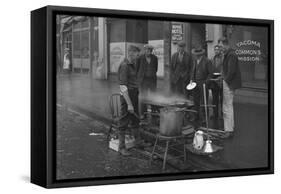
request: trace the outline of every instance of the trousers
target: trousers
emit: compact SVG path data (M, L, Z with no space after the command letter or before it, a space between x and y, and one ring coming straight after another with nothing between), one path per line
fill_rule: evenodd
M223 93L222 89L219 83L217 83L214 81L209 81L206 88L211 89L212 93L212 104L215 105L214 110L214 116L217 121L219 114L219 106L222 105L222 101Z
M121 107L121 118L119 121L119 139L120 143L119 144L119 148L121 149L125 147L125 133L128 128L129 123L130 124L136 128L138 128L139 123L139 119L137 118L133 115L128 112L128 106L124 97L122 95L120 99ZM131 100L132 104L134 108L134 112L138 115L139 110L138 109L138 98L139 92L137 88L133 88L135 89L128 89L128 93Z
M183 96L186 95L186 88L185 90L186 85L187 85L185 80L183 78L179 78L177 82L175 83L171 82L170 84L171 90L171 92L175 95Z
M223 103L222 107L224 123L224 127L225 131L229 132L233 132L234 130L234 113L233 104L234 90L230 89L228 85L224 80L223 83Z
M144 78L143 81L140 86L140 90L141 98L147 98L150 91L151 93L156 92L157 84L157 78L151 77L153 78ZM143 115L147 110L147 105L145 104L141 101L140 106L140 114ZM152 110L155 111L156 111L156 107L152 106Z
M198 112L197 113L195 125L197 127L198 127L202 125L202 121L205 120L205 116L204 112L201 108L201 104L204 104L204 91L203 84L206 82L203 80L198 80L196 81L197 85L192 91L192 93L194 104L194 110ZM206 89L206 94L207 92L207 87ZM207 103L208 105L208 102Z

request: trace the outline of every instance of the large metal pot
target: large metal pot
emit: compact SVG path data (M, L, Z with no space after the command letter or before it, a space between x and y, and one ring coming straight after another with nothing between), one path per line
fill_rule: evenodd
M159 131L161 135L166 136L176 136L181 134L184 118L184 112L182 108L172 107L167 107L160 109L160 127Z

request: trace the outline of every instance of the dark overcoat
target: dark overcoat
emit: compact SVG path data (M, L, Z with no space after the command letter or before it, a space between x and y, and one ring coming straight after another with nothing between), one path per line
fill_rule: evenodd
M156 56L152 54L151 57L151 61L149 65L147 61L145 55L141 55L137 60L138 73L138 80L140 85L142 83L145 76L145 74L147 74L151 75L150 78L154 78L157 79L156 72L157 74L158 68L158 60L157 56ZM151 67L148 67L149 66ZM148 71L150 72L147 72Z
M198 65L195 57L193 58L192 69L190 73L190 79L196 82L200 81L201 82L205 82L209 77L211 73L211 62L206 56L202 56L202 58L199 63Z
M171 77L170 79L172 83L176 84L179 79L182 78L186 84L189 81L190 77L190 72L192 64L192 57L186 52L184 52L182 62L179 61L179 52L177 52L173 54L171 59L170 76Z

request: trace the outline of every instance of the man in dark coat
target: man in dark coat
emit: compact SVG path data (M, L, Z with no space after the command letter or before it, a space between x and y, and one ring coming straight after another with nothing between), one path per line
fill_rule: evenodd
M219 39L218 44L223 47L224 53L224 58L222 67L223 69L223 112L224 124L224 128L227 133L227 136L232 136L234 131L234 120L233 99L235 90L241 87L241 74L238 61L238 58L234 51L230 46L227 38L223 37L223 38Z
M208 79L207 86L208 89L211 89L212 93L212 104L214 104L215 105L214 110L214 121L217 127L218 127L219 105L220 106L222 103L222 83L220 77L220 76L222 72L223 54L221 46L217 45L215 45L214 50L215 54L212 60L209 77Z
M185 50L185 43L183 42L179 42L178 45L178 52L174 53L171 60L170 75L171 92L175 94L181 95L185 95L186 93L186 89L185 88L188 83L189 83L190 77L189 77L192 64L192 58Z
M154 92L156 91L157 83L157 78L158 62L158 58L153 53L152 55L153 47L150 45L145 45L144 48L145 53L138 58L137 63L139 68L138 75L138 79L140 86L140 94L142 98L146 98L147 96L150 92ZM142 117L143 115L147 108L145 104L141 103L140 109L141 115Z
M190 82L194 82L198 85L192 90L192 94L194 102L194 108L197 112L196 124L197 126L195 127L199 127L202 123L204 117L203 117L200 109L200 105L203 104L204 97L203 92L203 84L206 83L209 73L210 75L210 70L211 62L205 55L205 51L206 50L201 47L199 47L195 49L192 49L193 59L193 65L190 76Z

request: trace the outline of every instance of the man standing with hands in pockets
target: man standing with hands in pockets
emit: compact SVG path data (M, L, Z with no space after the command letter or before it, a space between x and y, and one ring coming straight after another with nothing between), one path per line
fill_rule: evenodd
M219 45L223 47L224 57L222 66L223 86L223 109L224 129L226 133L226 137L230 137L233 135L234 129L234 120L233 99L235 90L241 87L241 74L238 62L238 58L233 49L230 47L228 39L225 37L223 37L218 40Z

